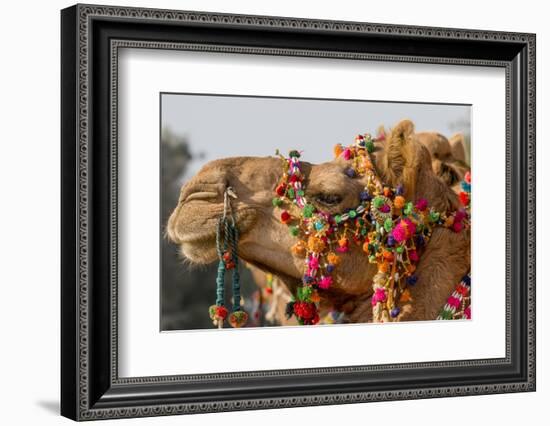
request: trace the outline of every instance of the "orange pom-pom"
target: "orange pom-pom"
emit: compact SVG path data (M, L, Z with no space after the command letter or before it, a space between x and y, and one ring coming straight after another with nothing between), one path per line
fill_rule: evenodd
M310 251L315 252L322 252L326 246L326 245L323 240L319 238L311 236L308 240L308 247Z
M394 258L394 257L393 253L387 250L386 249L383 253L383 257L385 261L389 262L393 262Z
M320 297L319 293L315 290L311 293L310 298L311 302L316 303L320 302Z
M386 262L382 262L378 263L378 272L383 273L387 273L389 269L389 264Z
M327 255L327 259L329 263L336 266L340 264L341 260L339 256L332 252Z
M304 256L306 253L306 243L303 241L301 240L299 241L291 247L291 249L292 253L298 256Z
M412 301L412 297L408 289L405 289L401 295L400 298L400 302L406 303L407 302Z
M406 200L405 199L403 196L396 196L393 203L395 208L399 209L403 208L405 205Z
M446 227L450 227L452 226L454 222L454 218L453 216L449 216L445 221L445 225Z
M367 241L363 244L362 248L365 253L369 253L369 241Z
M344 149L342 145L340 144L336 144L333 149L334 157L336 158L340 156L343 153Z
M338 240L338 246L337 251L341 252L345 252L348 251L349 247L349 241L347 237L343 237Z

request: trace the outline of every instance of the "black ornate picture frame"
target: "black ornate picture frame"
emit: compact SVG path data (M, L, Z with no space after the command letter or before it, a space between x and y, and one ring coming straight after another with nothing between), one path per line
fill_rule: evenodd
M535 34L298 19L86 5L76 5L61 12L62 90L62 180L61 385L61 414L75 420L84 420L255 409L529 391L535 391ZM122 378L118 376L117 267L117 127L118 49L122 47L189 50L284 56L500 67L506 72L506 354L504 358L381 365L352 366L194 375Z

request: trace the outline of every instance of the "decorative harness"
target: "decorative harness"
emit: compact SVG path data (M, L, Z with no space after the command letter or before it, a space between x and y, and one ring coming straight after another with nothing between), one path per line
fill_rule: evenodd
M378 270L373 279L373 294L371 300L374 322L397 321L412 300L409 287L416 285L418 278L414 273L419 260L419 250L427 244L435 227L446 227L457 233L470 228L470 175L465 176L463 190L459 195L463 208L450 212L439 212L429 206L425 199L418 199L414 204L403 197L404 189L401 184L394 188L383 185L375 172L370 155L374 150L374 142L383 138L366 134L355 137L355 144L345 147L339 144L334 147L334 155L352 163L344 172L350 178L366 176L367 183L359 195L359 205L340 214L332 215L317 208L306 199L303 172L299 152L293 149L287 158L282 156L283 168L282 178L276 189L273 205L282 209L280 220L289 226L290 233L299 240L290 248L294 254L305 258L305 273L294 297L287 306L286 314L289 318L294 314L300 324L309 325L319 323L319 311L320 293L329 289L333 283L333 272L341 262L340 254L349 252L351 241L362 248L370 263L376 264ZM447 319L459 317L458 312L464 312L469 292L460 290L460 301L455 293L448 299L440 317ZM299 207L299 215L291 215L290 206ZM469 317L469 308L463 316ZM469 290L469 275L467 281Z
M340 255L349 251L351 241L362 248L369 262L377 265L377 272L373 278L373 294L371 298L374 322L398 321L412 301L409 287L417 285L416 266L420 259L419 250L427 244L435 227L445 227L457 233L470 228L470 173L466 174L459 197L463 207L453 212L439 212L428 206L427 200L420 198L415 203L405 200L403 184L394 188L384 185L375 172L370 154L374 151L374 143L385 136L374 138L369 134L355 136L355 144L345 147L339 144L334 147L334 155L352 163L344 172L349 178L366 177L366 185L360 193L358 206L339 214L333 215L318 209L306 199L300 151L292 150L287 157L280 155L283 165L282 177L272 201L274 207L281 208L280 221L288 225L291 235L299 239L291 248L294 255L305 257L305 271L300 285L286 307L286 317L296 316L300 325L312 325L320 322L319 311L320 294L332 287L334 270L341 264ZM220 329L229 312L224 305L224 278L226 270L233 269L233 311L228 318L232 327L241 327L248 321L248 315L241 307L237 246L238 232L231 208L229 197L237 198L232 189L228 188L224 195L224 213L218 224L216 243L219 260L217 279L217 303L209 308L210 317ZM469 272L457 286L440 313L437 319L453 319L470 318L470 277ZM321 322L326 323L342 322L342 314L332 310ZM299 209L299 215L292 215L290 209L293 205Z

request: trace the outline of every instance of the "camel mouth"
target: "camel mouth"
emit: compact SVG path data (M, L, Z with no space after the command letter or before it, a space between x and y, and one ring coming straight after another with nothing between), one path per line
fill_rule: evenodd
M217 258L216 246L218 222L223 213L223 206L218 203L209 203L202 198L210 195L196 193L198 196L191 201L180 204L179 208L170 219L166 231L166 237L172 242L179 246L181 254L192 263L201 264L206 264L214 262ZM241 236L245 236L247 232L253 225L257 215L255 209L248 207L238 209L234 214L235 220ZM209 217L193 216L188 209L189 205L193 205L192 209L195 210L199 206Z

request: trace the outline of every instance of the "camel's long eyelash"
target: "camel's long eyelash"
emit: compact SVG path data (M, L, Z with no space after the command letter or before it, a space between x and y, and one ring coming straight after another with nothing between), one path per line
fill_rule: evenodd
M342 201L342 197L336 194L317 194L314 198L317 203L322 204L328 206L336 205L340 203Z

